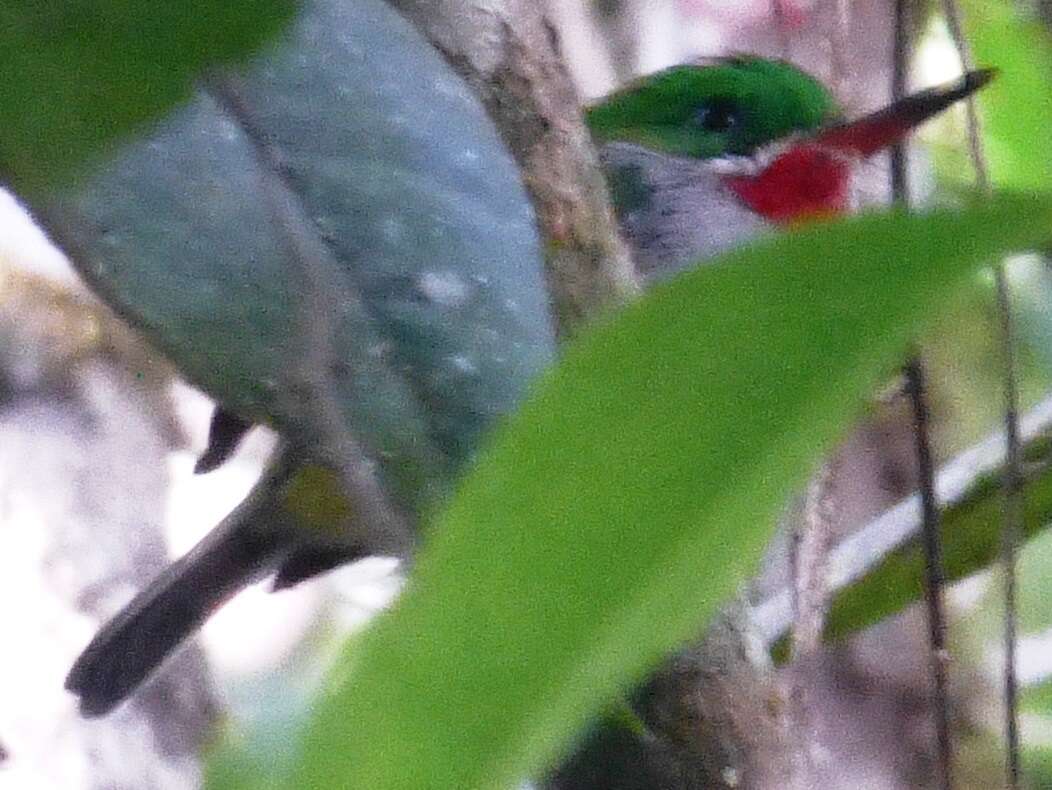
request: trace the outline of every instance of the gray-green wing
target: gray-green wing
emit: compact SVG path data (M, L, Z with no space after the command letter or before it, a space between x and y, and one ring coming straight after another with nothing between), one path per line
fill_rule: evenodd
M516 405L528 383L552 358L554 344L533 215L514 164L477 100L434 50L395 12L379 0L313 1L283 40L248 67L237 83L258 139L279 156L279 175L291 189L309 231L338 265L328 275L337 298L336 363L330 369L347 425L381 465L403 501L413 504L427 483L440 482L469 458L485 428ZM295 434L312 431L289 391L304 346L297 325L302 307L302 274L288 260L286 242L262 193L261 161L243 122L204 91L139 141L127 146L97 175L59 202L84 221L77 231L77 266L122 313L144 329L192 380L234 412Z

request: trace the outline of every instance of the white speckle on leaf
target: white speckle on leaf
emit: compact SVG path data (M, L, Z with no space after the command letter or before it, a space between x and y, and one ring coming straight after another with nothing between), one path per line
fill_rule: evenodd
M240 131L237 125L232 121L224 117L220 122L218 129L220 135L223 140L230 142L237 141L240 137Z
M380 222L380 229L385 240L390 243L396 243L401 241L405 238L406 232L406 228L402 219L396 215L389 215Z
M444 271L422 273L417 282L417 287L420 293L428 300L442 306L451 307L458 307L464 304L470 295L471 290L469 285L458 275L452 272Z
M369 356L377 359L381 359L390 353L392 345L389 341L381 341L372 344L368 347L367 352Z
M359 59L363 57L364 51L358 39L352 34L345 32L341 32L336 35L336 39L339 45L343 47L346 53L352 58Z
M333 217L331 215L323 214L318 214L313 217L313 221L322 233L333 233L336 229L336 224Z
M449 98L458 99L464 97L464 89L460 83L449 78L436 78L432 84L432 89L435 94L444 98Z
M453 355L449 360L453 367L458 371L465 374L472 374L476 373L478 369L476 364L465 355Z

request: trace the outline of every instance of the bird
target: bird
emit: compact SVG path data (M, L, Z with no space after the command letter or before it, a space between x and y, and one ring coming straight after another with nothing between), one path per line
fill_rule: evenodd
M555 338L535 217L518 168L476 95L414 26L383 0L309 0L289 27L248 63L210 69L185 103L99 160L37 213L89 286L177 367L184 378L218 402L211 450L198 465L202 472L222 461L250 425L267 425L280 435L279 446L247 498L185 555L166 568L94 635L64 680L86 717L105 715L131 696L227 599L249 584L269 579L280 590L359 557L380 554L409 557L427 516L439 507L495 422L516 408L532 380L552 363Z
M844 213L853 208L851 182L860 161L898 142L916 126L982 87L996 73L990 69L968 72L957 82L917 93L852 123L843 123L836 97L823 83L790 62L745 54L675 66L642 78L585 109L585 119L597 146L622 233L631 246L637 272L646 280L666 275L747 241L758 234L787 224ZM213 470L227 460L253 424L218 406L212 417L208 445L194 469L198 474Z
M857 208L855 184L863 160L903 140L915 127L984 86L996 73L988 68L970 71L954 82L914 93L860 118L847 121L831 90L816 78L789 62L745 54L683 64L640 78L586 109L586 121L597 146L622 234L632 250L638 273L645 282L658 280L763 235L816 219L846 214Z
M639 79L584 110L585 121L595 141L621 231L632 250L640 277L647 283L662 279L761 235L816 218L844 213L852 209L851 178L862 160L903 139L914 127L983 86L994 72L973 70L953 84L918 92L854 121L845 121L832 92L818 80L787 62L742 55L676 66ZM328 522L348 517L338 476L329 468L290 452L279 457L246 501L187 555L176 562L100 631L72 668L65 686L78 695L85 715L104 715L129 696L223 601L250 582L274 574L276 589L289 586L361 555L363 549L339 540L303 540L303 533L324 534ZM196 470L204 473L221 463L255 420L221 403L213 419L211 441Z

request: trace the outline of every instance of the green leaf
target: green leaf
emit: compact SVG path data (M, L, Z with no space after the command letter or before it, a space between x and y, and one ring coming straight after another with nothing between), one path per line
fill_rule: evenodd
M833 600L827 621L826 636L831 639L839 639L882 620L923 597L925 560L919 532L914 538L889 555L855 583L841 591ZM947 581L956 581L990 566L999 559L1004 505L1003 468L999 467L976 482L968 496L943 512L940 527L944 574ZM1047 437L1039 436L1027 445L1024 456L1029 472L1025 488L1024 539L1029 540L1044 532L1052 521L1052 444Z
M559 366L542 381L522 411L504 426L434 527L403 597L355 646L355 658L336 672L306 738L301 764L292 787L416 788L503 788L546 765L590 714L687 637L748 577L781 506L928 317L983 262L1047 239L1052 197L997 196L958 214L867 216L774 238L656 287L645 299L570 344Z
M970 0L966 3L969 38L977 63L1000 69L999 77L978 95L978 100L983 116L983 137L993 182L1002 187L1022 189L1047 189L1052 181L1052 39L1047 28L1037 21L1024 19L1017 9L1018 4L1000 0ZM957 171L971 173L968 168Z
M0 4L0 169L0 175L19 191L31 192L58 181L108 145L189 94L192 80L205 68L238 59L256 49L289 19L297 4L291 0L175 0L158 3L124 0L41 2L23 1Z
M1039 788L1052 787L1052 745L1049 740L1049 733L1052 728L1052 681L1046 680L1041 683L1023 690L1021 698L1021 711L1022 741L1024 750L1023 757L1026 778L1032 787Z

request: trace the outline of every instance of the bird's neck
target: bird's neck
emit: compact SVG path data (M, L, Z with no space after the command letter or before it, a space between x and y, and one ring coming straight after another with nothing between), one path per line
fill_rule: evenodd
M724 176L704 160L679 158L656 152L631 143L615 142L602 147L600 155L613 196L622 233L631 246L641 275L648 280L662 277L742 244L772 228L771 224L737 197L722 181Z

